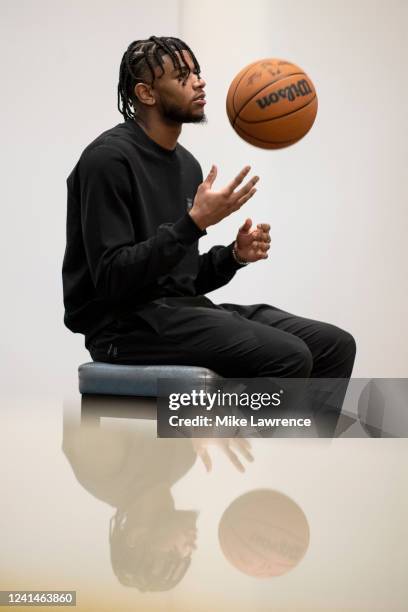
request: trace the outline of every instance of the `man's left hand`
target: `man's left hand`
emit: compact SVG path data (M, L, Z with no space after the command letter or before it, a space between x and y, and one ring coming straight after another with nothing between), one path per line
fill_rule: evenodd
M241 259L247 262L254 262L259 260L268 258L268 251L270 247L271 238L269 233L270 229L270 225L265 223L257 224L257 226L252 227L252 220L248 217L245 222L240 228L237 235L235 246L237 254Z

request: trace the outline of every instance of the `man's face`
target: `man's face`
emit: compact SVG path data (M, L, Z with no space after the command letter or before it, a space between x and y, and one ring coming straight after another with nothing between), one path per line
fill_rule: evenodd
M195 123L204 122L206 119L204 111L205 103L205 96L204 89L206 84L204 80L197 75L191 56L186 50L183 54L190 71L188 71L179 55L181 66L181 71L174 68L171 58L167 55L163 56L164 74L160 76L161 72L160 68L156 68L156 73L159 78L154 79L153 87L157 95L156 99L157 107L163 119L173 122L180 123Z

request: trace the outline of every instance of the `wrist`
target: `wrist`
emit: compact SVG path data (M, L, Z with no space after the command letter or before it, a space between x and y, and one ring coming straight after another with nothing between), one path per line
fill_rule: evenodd
M232 254L235 261L240 265L245 266L249 264L250 262L246 260L242 257L240 255L238 252L237 246L237 242L235 241L232 246Z
M195 213L193 209L191 209L188 213L193 221L201 231L204 231L206 228L204 223L199 219L197 219L197 215Z

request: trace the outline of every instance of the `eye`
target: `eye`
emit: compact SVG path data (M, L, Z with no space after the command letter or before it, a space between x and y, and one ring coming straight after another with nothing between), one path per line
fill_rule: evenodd
M190 72L188 69L184 68L180 70L177 77L179 81L182 81L187 79L190 73Z

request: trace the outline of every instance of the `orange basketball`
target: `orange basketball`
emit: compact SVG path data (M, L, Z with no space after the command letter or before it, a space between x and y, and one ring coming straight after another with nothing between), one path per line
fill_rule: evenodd
M247 142L258 147L268 149L277 149L289 146L303 138L313 125L316 116L318 104L315 88L308 75L299 66L282 59L263 59L249 64L238 73L229 87L226 104L229 121L237 134Z

